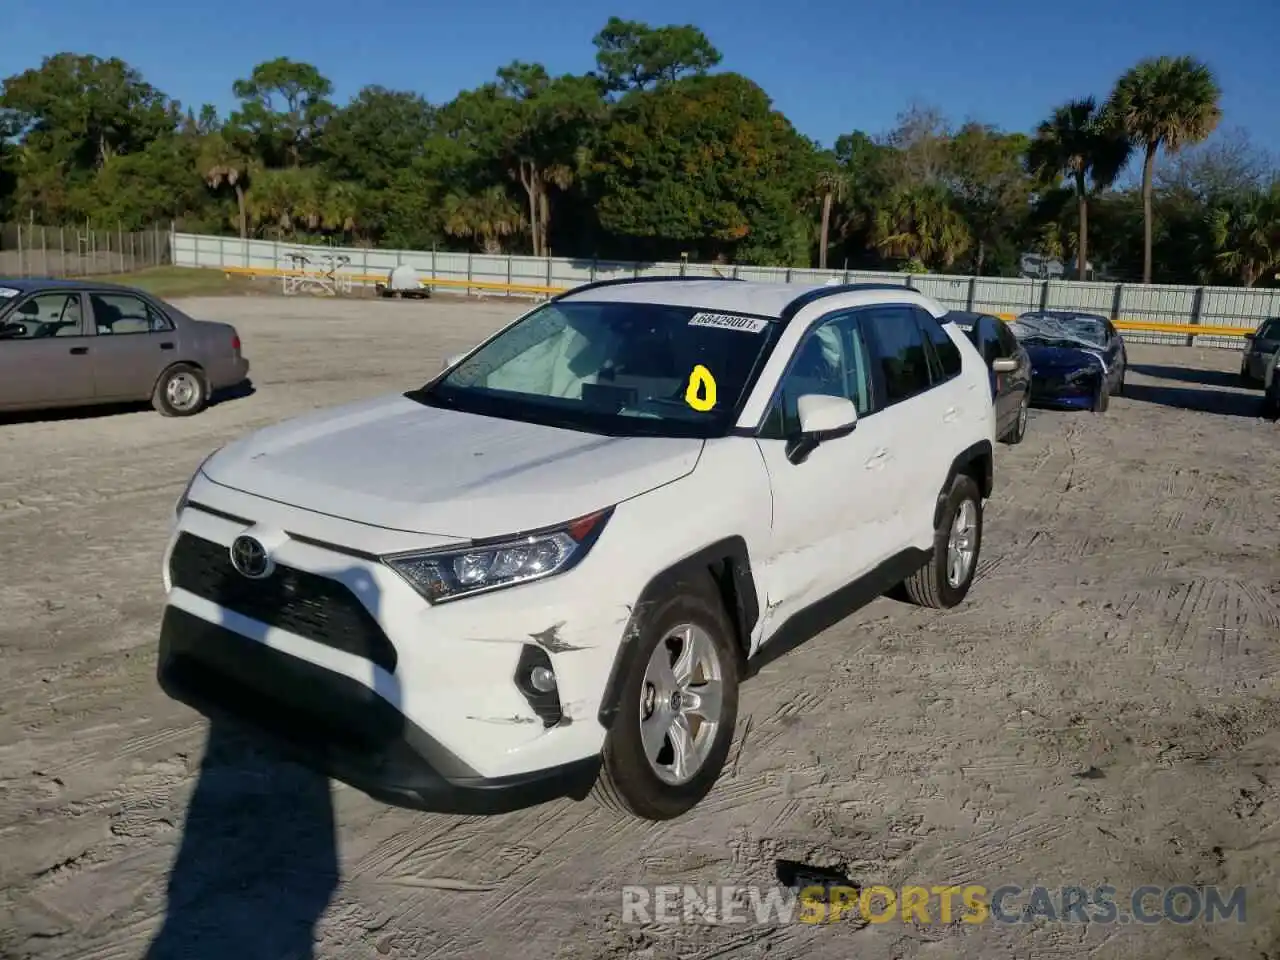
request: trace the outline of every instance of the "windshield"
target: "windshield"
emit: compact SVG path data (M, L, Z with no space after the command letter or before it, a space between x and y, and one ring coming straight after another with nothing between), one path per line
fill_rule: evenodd
M549 302L497 336L440 379L412 396L423 403L480 414L612 435L709 437L727 433L781 326L764 318L645 303Z
M1008 326L1020 341L1071 347L1083 347L1097 349L1105 347L1108 335L1105 321L1098 317L1080 315L1024 314Z

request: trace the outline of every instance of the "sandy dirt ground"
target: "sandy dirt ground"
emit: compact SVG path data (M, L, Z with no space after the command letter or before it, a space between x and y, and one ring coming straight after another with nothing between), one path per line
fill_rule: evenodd
M238 324L257 391L188 420L167 420L145 409L3 421L0 435L0 957L46 960L387 958L546 957L564 960L1015 957L1278 958L1280 945L1280 426L1257 418L1259 395L1232 387L1236 352L1133 346L1128 391L1105 415L1034 412L1025 444L1000 449L978 580L963 607L937 614L882 599L771 666L744 687L738 746L716 791L689 817L662 825L616 821L588 803L564 802L491 819L393 810L278 759L163 697L153 677L162 593L159 561L176 496L203 455L241 433L304 411L420 384L447 355L483 336L520 309L513 301L348 302L266 299L185 301L192 314ZM1141 884L1248 886L1247 922L1138 925L910 923L811 925L622 924L623 884L775 884L780 858L835 868L856 884L1114 885L1119 899Z

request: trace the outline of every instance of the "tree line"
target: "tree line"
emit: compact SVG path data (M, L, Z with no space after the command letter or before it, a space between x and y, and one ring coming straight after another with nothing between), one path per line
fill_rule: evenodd
M214 107L184 108L120 59L61 53L3 81L0 91L0 218L135 229L173 219L186 230L291 240L633 260L690 260L1015 276L1028 252L1066 264L1070 275L1178 283L1273 284L1280 265L1280 174L1274 161L1238 130L1219 132L1221 91L1209 67L1187 56L1139 61L1102 97L1087 96L1053 108L1033 132L1006 131L973 119L954 123L929 106L910 106L887 133L852 131L828 147L801 135L757 84L739 73L717 71L722 55L697 26L653 26L613 17L595 37L595 69L581 75L552 75L539 63L517 61L497 70L493 80L437 105L412 92L367 85L343 106L334 102L332 84L315 66L281 57L260 64L230 87L239 105L223 118ZM1141 169L1140 185L1124 183L1125 170Z

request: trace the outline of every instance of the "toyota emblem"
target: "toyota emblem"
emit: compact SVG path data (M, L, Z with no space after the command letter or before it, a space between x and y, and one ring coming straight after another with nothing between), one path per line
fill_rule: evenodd
M242 535L234 540L229 550L231 563L235 570L245 577L251 579L263 579L270 575L274 565L262 543L250 536Z

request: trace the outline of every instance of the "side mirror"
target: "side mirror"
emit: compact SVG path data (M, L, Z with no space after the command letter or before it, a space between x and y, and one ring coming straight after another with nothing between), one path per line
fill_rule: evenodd
M1001 373L1007 373L1014 372L1018 366L1017 360L1013 358L997 358L992 361L991 367L994 372Z
M25 324L17 322L7 322L0 325L0 339L10 339L26 337L28 334L28 329Z
M443 362L441 368L442 372L447 370L458 364L467 355L464 353L460 353L447 357Z
M856 406L848 398L816 394L806 394L798 398L797 407L800 423L800 433L788 441L786 453L789 460L794 464L802 463L820 444L850 434L856 427L858 417Z

